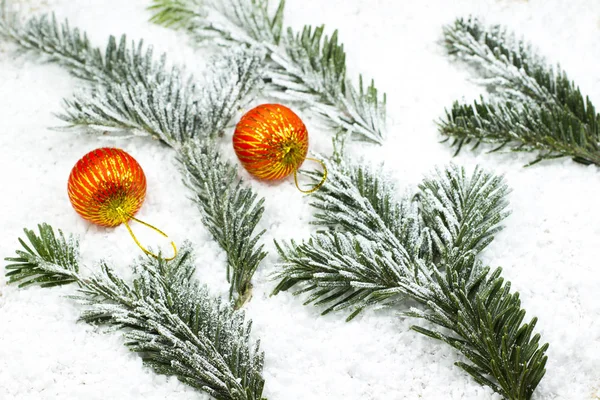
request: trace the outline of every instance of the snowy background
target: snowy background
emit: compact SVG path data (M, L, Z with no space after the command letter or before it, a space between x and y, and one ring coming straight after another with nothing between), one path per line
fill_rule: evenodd
M527 169L522 168L531 155L468 153L452 158L453 150L441 143L434 123L455 98L475 99L483 90L469 82L470 75L464 67L448 60L439 44L442 26L470 13L483 17L486 22L505 24L532 42L552 62L558 62L596 104L600 105L600 2L596 0L475 0L465 1L343 0L288 0L285 23L299 29L304 24L327 24L330 32L337 27L347 50L350 76L374 77L378 87L388 93L389 133L385 146L353 145L350 150L354 156L376 164L383 162L399 185L399 195L418 182L424 174L451 161L471 167L477 163L504 175L513 191L510 197L512 213L504 230L482 256L492 266L503 266L505 276L521 294L528 317L539 316L538 330L549 344L547 372L534 399L595 399L600 388L600 273L597 269L600 234L600 168L586 167L566 159L544 162ZM15 56L10 45L0 42L0 257L12 256L23 228L45 222L81 236L82 256L91 270L100 258L108 258L123 275L139 252L123 227L108 230L87 224L70 208L66 188L67 177L76 161L88 151L106 145L124 148L140 162L148 178L148 196L138 216L164 229L178 244L189 238L196 247L200 278L218 295L226 294L225 255L208 234L179 177L172 150L148 138L101 140L95 136L50 130L62 124L52 113L61 111L61 101L82 84L57 66L40 64L33 58ZM350 323L343 322L347 314L320 316L317 308L302 306L302 299L286 294L268 297L275 284L268 277L277 268L272 239L305 238L310 232L308 199L299 194L290 180L270 186L251 179L252 186L267 200L262 226L268 230L263 239L269 251L254 280L254 297L246 308L266 355L266 396L269 400L468 399L500 399L452 365L461 358L449 347L408 330L413 321L398 318L394 310L366 312ZM119 334L104 334L76 321L80 310L64 297L72 288L18 290L0 279L0 399L74 399L175 400L208 398L176 380L157 375L142 366L141 359L126 350ZM189 71L201 71L207 60L206 54L190 46L184 35L150 24L146 0L16 0L24 13L52 11L87 31L94 43L103 46L109 34L127 33L133 39L143 38L175 63L186 64ZM309 126L312 151L329 151L330 135L301 113ZM224 143L224 151L234 160L229 142ZM156 242L156 236L142 236L146 243Z

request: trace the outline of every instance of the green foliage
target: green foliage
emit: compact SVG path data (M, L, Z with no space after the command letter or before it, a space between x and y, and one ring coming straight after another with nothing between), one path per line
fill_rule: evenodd
M185 78L179 68L166 69L164 55L158 63L152 61L152 50L142 54L142 46L134 46L127 62L131 69L126 79L104 83L95 88L75 95L74 100L65 100L65 112L58 117L74 126L98 126L122 129L131 129L149 134L161 140L172 147L178 148L191 139L213 137L220 135L240 107L249 98L257 83L257 70L261 57L255 53L237 51L228 53L214 60L209 74L210 78L203 87L198 87L191 77ZM126 47L124 37L119 48Z
M129 45L124 35L118 40L110 35L105 51L91 45L86 34L69 27L68 21L59 25L55 17L31 18L25 25L5 19L0 27L0 33L20 45L23 50L35 51L67 67L75 76L94 82L90 89L80 92L71 100L65 100L65 111L59 117L74 126L97 126L131 130L147 133L175 148L193 138L213 136L220 134L240 107L250 96L257 83L261 55L255 52L232 51L213 61L206 84L199 88L191 76L186 77L179 67L166 67L166 54L156 59L151 46L144 46L143 41Z
M496 176L477 167L471 175L467 175L464 169L453 165L443 170L437 170L434 175L423 180L419 187L418 199L421 205L424 223L431 235L431 239L435 253L426 258L446 264L450 263L455 257L476 256L492 242L494 235L503 228L500 224L510 213L505 211L508 206L507 196L510 192L502 177Z
M280 272L274 277L280 281L274 290L273 294L289 290L296 286L301 286L292 294L296 295L311 293L304 304L314 304L318 306L329 306L321 313L324 315L333 311L350 309L351 313L346 320L350 321L367 307L386 305L390 299L402 298L405 290L398 284L402 279L414 274L413 266L407 259L406 251L402 248L389 250L376 242L372 242L359 235L332 231L314 235L311 239L298 245L294 242L288 245L277 244L282 263Z
M344 302L344 308L353 307L359 311L370 305L386 300L385 293L396 296L401 290L403 280L430 273L431 262L441 265L461 257L478 255L492 240L494 234L501 229L500 223L508 214L506 197L508 189L503 179L478 168L469 176L464 169L453 165L424 180L416 195L396 201L394 184L364 166L329 165L329 183L316 193L311 204L315 209L315 224L328 228L329 232L318 232L308 241L301 244L277 245L283 262L277 278L281 281L274 293L299 285L303 288L297 292L314 291L316 297L308 302L319 299L319 305L338 299L324 300L336 293L340 296L353 294L358 286L364 289ZM319 179L318 174L312 174L313 179ZM356 276L348 271L357 271ZM331 307L338 309L337 303Z
M451 111L447 112L446 118L438 124L440 131L457 149L456 154L466 145L472 144L475 149L482 143L495 145L491 152L498 151L508 146L514 151L538 152L536 158L527 165L534 164L542 160L562 157L566 155L570 156L579 163L600 165L600 149L596 133L589 134L589 126L562 108L538 108L527 105L516 105L510 102L493 104L482 99L472 105L466 105L455 103Z
M588 97L584 97L578 87L558 67L556 72L522 40L518 40L499 26L485 27L476 19L457 19L454 24L443 28L447 51L473 67L491 94L491 101L481 100L470 105L456 103L439 124L440 131L459 152L463 145L472 143L475 148L482 142L496 145L495 151L508 145L515 151L537 152L538 156L532 163L545 159L569 156L579 163L600 165L599 138L600 115Z
M311 205L316 209L314 224L362 236L394 248L405 247L408 258L425 257L431 253L431 240L427 229L423 224L422 215L417 203L407 197L400 202L396 201L396 188L384 176L361 165L348 166L344 163L336 165L329 165L328 183L313 195ZM316 180L320 176L312 174L312 178Z
M188 0L158 0L153 2L153 5L148 8L153 11L153 17L151 18L151 22L169 27L182 28L190 26L195 18L199 17L197 10L199 10L202 0L197 0L198 6L196 10L188 5L192 3L192 2Z
M277 5L275 13L271 13L269 0L154 0L149 8L153 13L151 21L158 24L170 27L187 29L199 41L211 40L226 45L241 43L252 46L261 43L269 43L278 44L281 38L283 27L283 13L285 6L285 0L280 0Z
M266 255L259 241L264 232L254 233L264 211L264 199L257 199L257 195L249 188L244 186L238 176L236 167L230 163L222 160L211 143L190 143L178 154L185 173L187 186L194 192L194 200L198 205L203 215L204 224L228 255L227 280L231 282L230 299L236 294L236 308L241 307L250 297L252 288L251 279L258 266Z
M357 90L346 78L346 56L343 45L339 44L337 30L329 37L324 34L324 27L305 26L300 34L289 28L283 33L284 0L279 2L273 14L267 0L154 0L151 10L155 13L152 20L157 23L187 30L197 41L263 49L267 56L263 76L270 94L285 101L302 103L329 122L333 127L361 140L382 143L385 129L385 95L380 98L373 82L365 88L361 77Z
M100 49L92 46L86 34L80 32L77 28L72 29L67 22L59 24L54 15L30 18L24 26L20 24L16 15L2 13L0 17L0 37L10 40L18 44L21 50L37 52L46 56L49 61L58 63L66 67L71 73L80 78L88 80L100 80L109 81L120 71L107 68L111 59L103 57Z
M132 284L125 282L105 263L101 264L100 271L89 277L82 277L78 272L76 256L76 242L67 242L62 235L57 239L49 225L40 225L40 236L26 230L31 246L20 240L29 255L27 260L35 269L37 276L55 276L62 272L62 283L76 282L81 287L75 298L86 307L80 319L90 324L110 326L123 332L128 348L140 354L146 365L160 374L175 376L183 382L210 395L219 400L261 400L264 383L262 376L264 354L260 351L258 342L254 343L251 338L251 322L245 321L244 313L233 309L232 305L210 296L208 290L193 279L195 268L189 245L183 246L176 259L169 261L152 257L144 257L134 266L135 276ZM48 280L39 279L26 282L48 286ZM38 253L33 256L29 246L34 247ZM10 283L19 281L13 278Z
M18 239L24 250L16 250L17 257L4 258L13 264L6 265L7 284L19 283L19 288L34 284L43 287L49 287L69 284L77 281L76 275L79 271L78 259L79 253L79 245L77 240L73 237L66 238L60 229L57 236L50 225L42 224L38 226L39 235L32 230L24 229L25 234L29 242L29 246L24 240Z
M523 323L526 311L521 308L519 293L510 293L511 285L502 278L500 267L492 272L488 267L484 268L470 256L457 258L453 264L446 264L444 274L435 269L427 284L409 284L405 286L408 295L427 307L427 311L413 310L406 315L425 319L440 327L438 331L415 326L411 327L416 331L432 338L444 341L462 353L470 362L455 362L479 383L488 386L508 400L529 400L545 373L548 344L540 345L541 335L533 333L538 318L534 318L528 323Z
M521 307L518 294L510 292L510 284L501 278L499 269L491 273L476 260L476 256L486 247L501 228L500 223L508 214L506 210L508 189L502 178L477 168L470 175L462 168L451 166L423 180L414 196L396 202L394 195L395 189L383 176L360 166L343 165L330 167L330 183L315 195L316 223L329 230L313 234L309 240L301 243L277 244L282 261L274 294L296 288L295 294L310 294L306 302L327 306L324 312L350 309L349 321L368 306L386 306L405 307L404 298L418 302L422 307L410 309L405 315L426 319L439 327L440 331L414 326L415 331L446 342L461 352L470 362L456 363L478 382L491 388L511 400L528 400L544 375L547 345L539 346L540 335L532 335L536 320L523 324L525 312Z

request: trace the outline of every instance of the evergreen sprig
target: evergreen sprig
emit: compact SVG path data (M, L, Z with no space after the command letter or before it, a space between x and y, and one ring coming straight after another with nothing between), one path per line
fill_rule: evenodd
M545 374L547 344L540 345L541 336L533 332L538 319L534 317L530 322L524 322L526 311L522 309L518 293L511 293L511 284L501 277L501 268L491 271L470 255L456 258L452 264L444 264L444 272L432 267L433 274L427 277L427 281L407 283L404 288L409 297L421 303L425 308L411 310L405 315L421 318L429 321L441 329L434 330L413 325L412 329L432 338L444 341L462 353L470 362L456 362L455 364L466 372L482 385L488 386L508 400L529 400Z
M77 239L71 236L66 238L60 229L56 235L54 231L48 224L38 225L39 235L31 230L25 229L25 234L29 242L29 246L23 239L18 239L24 250L16 250L17 256L4 259L13 263L6 266L7 271L8 284L18 283L20 287L36 284L45 287L57 286L77 282L73 275L79 272L78 260L79 254L79 247Z
M510 191L503 178L485 171L477 166L469 176L463 168L453 165L442 170L438 169L435 174L423 180L419 187L417 195L422 212L423 223L430 234L433 245L432 254L428 255L425 259L445 264L451 263L453 259L468 256L476 256L492 242L494 235L504 228L500 224L510 214L506 210L508 206L507 196Z
M277 245L282 261L275 293L297 287L295 294L309 293L306 303L328 306L323 313L351 308L350 320L367 306L406 305L400 301L406 299L418 302L422 307L409 310L404 315L426 319L439 327L441 331L414 326L414 331L445 341L465 355L471 363L456 363L479 383L490 387L510 400L528 400L544 375L547 345L539 346L540 335L532 335L536 320L523 324L525 312L521 307L518 294L510 292L510 283L504 282L500 268L492 273L475 258L493 240L493 235L501 229L500 223L508 215L506 211L508 189L503 179L478 168L470 175L462 168L454 166L436 172L421 183L416 194L398 202L393 197L394 187L378 174L360 166L332 166L331 183L315 197L316 223L330 229L314 234L307 242Z
M252 291L251 279L259 264L266 255L259 241L265 231L254 233L264 211L264 199L259 199L254 191L243 185L238 175L237 167L228 162L223 161L212 145L207 143L191 143L180 151L179 159L186 173L186 183L195 194L194 200L203 212L204 223L215 239L225 251L228 258L227 278L230 283L230 297L237 293L236 308L240 307L250 298Z
M323 117L336 128L353 135L357 139L380 143L384 140L386 95L380 96L373 82L365 87L361 76L356 89L346 77L346 56L344 48L338 41L337 30L329 37L324 34L324 26L315 27L305 26L301 33L295 33L290 27L284 32L283 26L284 0L279 1L275 12L271 13L268 0L154 0L151 9L154 13L152 21L164 25L187 30L199 42L218 42L222 44L261 48L267 55L263 76L271 95L289 101L302 102Z
M128 348L140 354L146 364L160 374L175 376L183 382L210 395L219 400L261 400L264 383L262 376L264 356L259 347L259 342L254 342L251 337L251 322L245 321L244 312L234 310L231 305L210 296L208 290L193 279L195 268L189 244L184 246L175 260L169 262L151 257L141 259L134 267L135 277L132 284L125 282L105 263L100 264L100 272L87 278L78 274L77 243L74 239L67 243L60 232L58 241L51 227L45 224L40 226L40 236L26 229L26 235L39 254L27 260L40 276L61 273L63 278L80 285L79 293L73 297L86 306L80 319L90 324L110 326L123 332ZM20 240L27 253L32 254L30 248L24 241ZM38 280L32 283L47 284L47 280Z
M204 86L198 87L192 76L187 76L178 66L166 67L166 54L154 57L152 46L144 46L143 41L128 43L125 34L118 41L114 36L110 36L105 50L92 46L85 33L69 26L68 22L59 23L54 16L32 17L22 26L15 17L0 19L0 34L20 45L21 49L36 52L45 56L50 60L66 66L75 76L94 82L92 86L80 92L71 100L65 100L65 111L58 117L73 125L113 127L123 129L132 129L149 134L175 148L191 139L221 134L239 108L249 97L258 82L258 69L262 57L258 52L235 50L214 59L208 73L210 77Z
M408 276L421 275L422 271L408 260L408 255L404 247L390 248L361 236L343 232L330 231L315 234L307 241L298 244L292 241L289 245L276 243L282 261L281 270L274 276L279 282L272 294L276 294L297 287L293 295L309 294L304 304L311 304L328 307L322 312L323 316L333 311L352 310L346 321L350 321L366 308L374 306L388 306L391 300L404 298L405 291L399 283Z
M473 144L474 149L481 143L491 143L497 146L492 152L509 146L516 151L534 151L538 154L532 163L547 159L568 156L579 163L600 165L600 116L589 98L583 96L580 90L567 76L565 72L546 65L543 59L533 51L530 45L508 33L500 26L485 27L476 18L455 20L454 24L444 28L445 43L448 53L471 65L481 77L481 81L491 93L491 101L480 100L473 105L456 103L439 124L440 132L449 139L452 146L457 146L457 154L465 144Z
M125 129L132 129L152 135L176 149L192 139L220 136L239 108L250 96L257 83L257 68L261 58L257 53L233 51L213 60L209 73L210 79L204 86L198 87L192 77L185 78L179 68L166 69L164 55L158 63L152 63L152 52L150 48L143 56L132 56L126 63L134 69L125 80L104 83L93 89L75 94L74 100L65 100L65 111L59 117L73 126L98 126ZM131 51L140 55L142 47L134 44ZM124 36L119 47L126 47ZM147 60L141 64L135 60L143 59Z
M424 257L431 253L431 244L429 232L424 225L421 211L414 199L406 198L400 202L396 201L396 188L381 171L375 172L361 165L332 164L328 165L328 183L313 195L311 205L316 210L314 224L328 228L363 236L392 248L405 247L407 258ZM318 175L312 174L313 179L318 179Z
M85 34L69 27L68 22L58 23L54 16L33 18L21 26L15 16L5 16L0 21L0 34L20 45L22 49L36 52L64 65L76 76L93 82L90 86L65 102L64 113L58 116L73 126L98 126L138 131L152 136L177 150L186 148L192 142L205 142L221 136L236 113L251 98L259 82L259 67L263 56L260 52L235 49L213 60L203 85L197 85L191 76L186 77L181 68L175 67L168 68L165 54L156 60L151 46L145 47L142 42L128 44L125 35L118 41L111 35L105 51L91 45ZM195 176L201 182L210 175L215 179L228 177L227 181L212 185L196 184L190 186L199 202L204 222L215 238L227 253L229 262L227 276L231 284L230 296L237 295L237 304L241 305L250 297L251 279L258 265L265 255L258 240L262 234L252 236L254 228L262 216L262 206L257 204L255 193L232 175L235 171L221 163L219 171L211 171L218 166L211 164L194 165L201 159L183 150L181 159L186 175ZM201 199L210 199L232 203L219 203L219 207L208 207ZM230 233L240 221L253 221L235 234ZM230 225L216 227L225 221ZM252 210L251 218L245 213Z
M422 182L416 195L396 201L394 185L377 173L361 165L329 165L329 183L314 195L315 223L328 228L329 232L318 232L306 243L277 246L284 261L277 276L281 281L275 290L275 294L302 282L304 287L320 286L324 297L326 287L334 291L339 287L345 287L350 291L361 282L343 271L335 276L324 274L325 270L341 270L366 269L364 284L369 285L376 281L387 283L386 289L399 288L399 277L409 277L428 272L432 262L439 266L460 257L475 256L487 247L501 227L500 223L508 214L506 196L509 191L503 179L478 168L469 176L463 168L453 165L436 173ZM351 298L349 305L362 311L364 298ZM327 261L337 253L341 255L333 265ZM373 273L382 269L396 270L392 273ZM378 256L363 258L364 253ZM386 266L391 261L395 266Z
M61 64L67 68L70 73L82 79L93 81L107 81L122 78L120 68L112 68L113 63L119 63L124 54L115 51L114 43L107 50L105 58L102 54L102 50L93 46L85 33L81 33L78 28L71 28L68 22L59 23L54 14L37 17L31 17L25 24L21 24L17 15L6 12L4 7L0 7L0 36L17 44L22 51L34 51L46 56L49 61Z

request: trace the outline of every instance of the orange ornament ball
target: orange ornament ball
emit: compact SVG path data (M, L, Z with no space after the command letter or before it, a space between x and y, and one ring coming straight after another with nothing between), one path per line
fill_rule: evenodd
M68 193L70 201L77 213L85 219L95 224L108 227L114 227L128 221L141 207L145 198L146 190L146 177L140 165L133 157L123 150L115 148L99 148L84 155L74 166L68 180Z
M308 149L308 133L306 127L300 118L291 109L279 104L263 104L251 110L244 115L237 125L233 137L233 146L236 154L245 169L252 175L260 179L269 180L277 180L282 179L299 169L306 157Z

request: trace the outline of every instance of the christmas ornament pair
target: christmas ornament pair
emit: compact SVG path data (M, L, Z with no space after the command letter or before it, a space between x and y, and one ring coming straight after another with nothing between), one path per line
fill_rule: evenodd
M71 203L78 214L88 221L101 226L114 227L124 223L136 244L147 254L158 257L140 244L129 225L130 219L138 222L167 237L164 232L134 217L141 207L146 196L146 177L139 163L125 151L113 148L100 148L90 152L80 159L72 169L68 182L68 192ZM293 173L297 188L305 193L311 193L317 190L324 184L327 174L324 164L320 160L311 159L321 164L324 169L324 175L320 183L309 190L301 190L298 184L297 171L306 158L308 147L308 133L304 124L298 116L287 107L276 104L265 104L252 109L242 117L236 127L233 139L234 150L243 166L252 175L263 180L280 180ZM167 260L173 259L177 252L175 244L171 242L175 255Z

